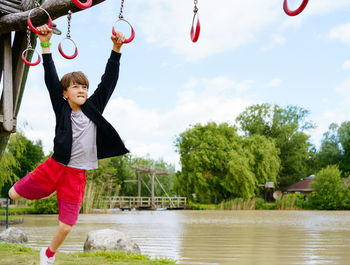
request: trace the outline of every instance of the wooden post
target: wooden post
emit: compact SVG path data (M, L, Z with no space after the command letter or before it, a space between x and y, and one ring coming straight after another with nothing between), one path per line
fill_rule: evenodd
M142 177L139 171L137 172L138 178L138 197L140 201L141 195L141 185Z
M0 55L1 55L4 53L3 48L4 50L3 43L3 35L0 34ZM0 83L1 81L3 70L3 63L4 65L3 59L0 59Z
M154 192L154 182L155 172L152 172L151 179L151 205L154 209L155 207Z
M13 83L12 66L12 62L11 39L11 33L7 33L9 34L4 34L4 40L3 38L4 48L3 53L4 63L4 69L3 74L4 78L3 87L3 95L2 93L3 101L3 130L10 132L13 130Z
M23 93L22 84L24 89L24 84L26 80L25 70L26 66L23 62L21 58L22 51L27 47L26 31L20 31L15 33L15 37L13 43L12 51L13 73L14 77L13 84L13 105L14 117L18 116L17 115L17 109L19 109L20 101L21 89ZM29 57L27 54L27 59L30 60L32 56L31 53ZM36 38L32 36L32 40ZM31 46L35 48L35 44ZM32 41L35 42L37 41Z

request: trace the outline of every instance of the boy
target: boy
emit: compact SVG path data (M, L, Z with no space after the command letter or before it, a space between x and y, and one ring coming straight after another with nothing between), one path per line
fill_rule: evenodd
M103 111L115 88L119 73L120 49L125 39L124 35L119 32L111 37L113 48L100 83L92 96L88 97L89 81L82 72L74 72L64 75L60 81L57 74L50 50L50 41L53 31L46 25L38 27L42 34L38 36L41 42L46 84L56 118L54 145L54 153L50 158L15 184L9 191L10 198L14 200L25 198L30 200L44 198L56 191L59 211L59 224L49 248L42 248L40 254L40 265L53 265L55 253L77 221L81 204L83 200L86 180L85 169L96 169L98 165L97 160L103 158L122 155L128 152L115 129L102 116Z

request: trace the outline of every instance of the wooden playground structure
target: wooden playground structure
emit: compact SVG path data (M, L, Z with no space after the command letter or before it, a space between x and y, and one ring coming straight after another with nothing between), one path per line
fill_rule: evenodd
M169 196L157 177L157 175L170 175L170 173L163 171L159 171L141 167L137 166L131 166L136 170L138 178L137 180L125 180L124 183L138 183L138 196L111 196L106 198L106 201L110 208L131 209L185 209L187 206L187 197L171 197ZM157 181L164 193L165 193L166 197L155 197L155 181ZM141 197L141 191L142 183L143 183L152 196L149 197ZM143 179L145 176L149 176L151 180L151 189L147 186Z

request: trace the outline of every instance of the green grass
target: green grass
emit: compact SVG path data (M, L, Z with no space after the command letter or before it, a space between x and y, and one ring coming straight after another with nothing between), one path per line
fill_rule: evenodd
M219 208L218 205L214 204L204 204L192 202L190 201L187 206L187 209L192 210L215 210Z
M16 215L29 214L33 214L35 213L34 208L28 207L24 208L9 208L9 215ZM0 215L5 215L6 213L6 209L2 209L4 208L0 209Z
M9 220L19 220L23 218L23 216L9 216ZM0 221L6 221L6 216L0 216Z
M104 264L108 265L112 264L117 265L160 265L177 264L173 260L161 258L153 259L147 256L139 254L134 254L122 252L108 252L104 251L102 252L78 253L57 253L56 255L55 265L71 265L75 264L84 265L95 265ZM1 265L39 265L39 251L20 244L12 244L0 242L0 249Z

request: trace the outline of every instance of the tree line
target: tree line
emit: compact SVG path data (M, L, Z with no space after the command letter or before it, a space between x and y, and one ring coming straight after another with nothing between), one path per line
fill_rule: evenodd
M309 111L297 106L281 107L277 105L263 104L257 104L248 107L231 123L223 123L209 122L205 124L194 124L177 136L174 145L180 156L181 170L176 172L175 167L161 159L155 160L149 156L143 157L136 157L129 154L124 156L106 159L99 161L99 169L87 171L88 181L112 187L113 195L136 196L137 192L137 184L124 181L131 179L137 179L136 171L130 166L135 165L148 168L171 172L171 176L159 176L160 181L165 189L170 195L185 196L194 201L201 203L218 203L236 198L250 198L262 196L264 190L261 184L272 181L277 189L284 190L288 186L312 174L317 175L314 183L315 189L321 195L328 189L323 187L323 183L332 180L335 186L330 190L330 196L345 201L348 197L348 189L345 184L350 172L350 121L345 121L340 124L332 123L324 134L320 144L318 148L310 142L310 130L316 127L309 118ZM1 197L6 196L8 188L17 180L24 176L47 158L44 154L41 141L31 141L25 137L23 132L19 131L11 136L8 145L0 162L0 187ZM149 196L150 179L146 175L143 180L142 196ZM164 192L156 182L156 196L164 196ZM313 193L313 202L320 198Z

